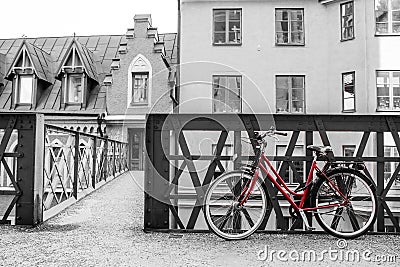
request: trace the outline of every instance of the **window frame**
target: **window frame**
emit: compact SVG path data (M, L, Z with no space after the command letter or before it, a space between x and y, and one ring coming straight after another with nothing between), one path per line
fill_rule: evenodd
M242 101L243 81L243 76L241 75L235 75L231 74L227 75L221 74L215 74L217 75L212 75L212 86L211 90L212 98L212 113L219 114L229 113L230 114L234 114L237 112L223 111L219 112L214 110L214 100L215 102L214 93L215 88L214 85L214 78L219 77L223 77L227 78L231 77L240 78L240 83L239 94L240 104L239 111L236 113L242 113L243 101ZM225 106L227 106L231 107L225 102L224 102ZM230 90L232 89L226 88L223 89L226 90ZM225 100L226 102L226 94L225 96Z
M305 46L306 41L305 32L305 15L304 8L275 8L274 21L274 32L275 46ZM277 12L278 10L297 11L301 10L302 14L302 28L303 38L302 43L292 43L291 40L291 32L292 34L291 27L291 17L289 14L288 19L289 17L288 24L288 43L278 43L277 40L277 32L276 28L277 24Z
M400 104L398 108L399 109L394 109L394 104L393 85L393 73L396 72L400 73L400 70L376 70L375 74L375 78L376 98L376 106L377 104L376 111L379 112L393 112L400 111ZM380 73L381 72L385 72L389 73L389 95L387 96L389 99L389 108L387 109L379 108L378 101L378 97L387 97L385 96L379 96L378 93L378 73ZM400 95L399 96L395 96L400 99ZM400 77L399 79L399 85L400 83Z
M241 46L243 42L243 30L242 23L243 19L242 17L243 13L243 9L241 8L213 8L212 11L212 45L215 46ZM240 42L237 43L229 42L229 12L233 10L240 11ZM225 32L225 41L224 43L220 43L216 42L215 37L215 11L225 11L225 27L226 27Z
M400 35L400 31L396 33L393 32L393 16L392 12L393 12L391 0L387 0L388 6L388 17L387 21L388 27L388 32L386 33L381 33L377 31L377 25L376 16L377 12L376 7L376 0L373 1L374 7L374 16L375 32L375 36L398 36ZM395 21L398 23L400 23L400 21ZM395 10L400 12L400 8L399 10Z
M347 113L356 112L356 96L355 92L356 86L356 80L355 71L350 71L352 72L348 72L342 73L342 112ZM353 95L354 101L354 108L352 109L345 109L345 99L351 99L349 98L345 98L345 83L344 79L346 75L348 75L351 74L353 79L353 83L354 97Z
M132 79L131 101L130 105L132 106L147 105L149 104L149 100L150 74L149 72L130 72ZM141 89L139 88L135 88L135 76L137 75L147 75L147 81L145 91L145 101L141 102L135 102L134 99L134 95L135 89Z
M18 74L17 77L17 82L15 100L15 104L19 106L24 106L29 105L29 106L33 104L34 96L34 85L35 79L33 74ZM29 78L31 81L31 89L30 87L31 93L30 98L30 102L22 102L20 101L21 89L21 78Z
M65 103L69 105L80 105L84 103L84 92L85 88L84 84L85 84L84 78L85 78L83 73L68 73L66 74L65 85ZM73 77L80 77L81 81L81 95L80 99L77 100L79 101L70 101L69 96L70 98L70 92L71 78Z
M355 145L342 145L342 156L345 157L355 157L357 152L357 150L356 152L357 146ZM348 149L353 149L353 155L351 156L346 156L346 150Z
M341 37L341 41L347 41L355 39L355 22L354 5L354 1L352 0L353 1L348 1L340 4L340 13ZM353 17L353 22L351 27L346 27L348 28L352 28L352 36L347 38L344 38L344 31L342 30L346 29L343 24L343 19L345 16L343 13L343 7L349 4L350 4L351 4L351 8L352 12L351 14Z
M276 113L291 114L306 114L306 94L305 90L306 84L306 76L304 75L298 75L295 74L291 75L275 75L275 109ZM288 78L290 82L289 85L288 92L288 96L289 110L287 111L278 111L278 107L277 102L278 101L277 94L277 89L278 91L277 84L277 78L279 77L284 77ZM292 90L293 90L292 82L292 78L295 77L302 77L303 79L303 101L302 99L303 104L302 111L293 112L292 108L293 96ZM298 89L300 88L295 88Z

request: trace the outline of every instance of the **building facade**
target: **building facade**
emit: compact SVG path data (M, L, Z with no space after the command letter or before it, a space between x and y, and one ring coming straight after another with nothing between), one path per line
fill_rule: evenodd
M261 1L245 0L224 0L218 1L196 0L180 0L180 113L257 113L314 114L400 114L400 0L351 1L329 0L322 1L310 0ZM329 137L336 156L353 156L363 134L350 134L343 138L343 134L330 132ZM196 139L207 140L198 146L192 145L193 155L201 151L212 155L218 136L202 135L198 133L188 142L196 143ZM392 137L385 134L385 156L398 156ZM270 154L284 154L289 139L282 139L270 148ZM305 155L305 136L300 136L293 155ZM233 155L233 136L229 136L223 154ZM374 135L363 155L373 154L376 146L376 139ZM385 163L385 176L389 177L397 165L393 163ZM400 178L390 192L397 195ZM299 182L292 179L293 175L288 173L287 181L295 184ZM296 169L303 174L304 166L299 162ZM323 144L319 136L314 136L314 143ZM399 217L399 209L395 207L391 210ZM182 207L191 205L182 200Z
M174 66L176 62L176 34L158 34L157 28L151 26L151 15L136 15L134 19L134 27L127 30L126 35L71 36L63 37L0 39L0 112L33 112L45 114L45 123L92 134L103 134L114 139L130 143L129 151L130 155L129 165L131 169L143 169L144 142L143 133L146 114L150 112L171 112L175 102L175 73Z

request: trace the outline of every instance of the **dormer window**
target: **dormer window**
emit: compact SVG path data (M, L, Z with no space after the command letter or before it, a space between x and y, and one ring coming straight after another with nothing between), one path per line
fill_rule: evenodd
M54 82L54 74L52 71L53 58L48 53L33 45L24 40L21 45L11 65L6 74L6 79L12 82L12 93L11 104L12 108L16 108L19 106L28 106L28 109L35 108L44 90ZM26 107L22 107L22 109L26 109Z
M34 78L34 69L31 61L25 48L23 48L13 68L12 67L12 72L16 74L14 78L14 103L20 105L31 105L33 102L33 92L35 79Z
M95 87L98 83L97 65L97 61L94 56L93 53L81 44L75 39L73 39L69 47L66 51L62 60L58 71L57 72L57 79L62 80L61 97L61 108L67 108L68 105L72 109L85 109L90 93L91 89Z
M134 104L139 103L147 103L148 82L148 78L149 74L147 73L133 73L133 94L132 101Z

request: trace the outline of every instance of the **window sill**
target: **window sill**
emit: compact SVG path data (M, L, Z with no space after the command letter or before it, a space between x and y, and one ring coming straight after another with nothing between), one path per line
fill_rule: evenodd
M384 110L376 109L376 112L400 112L400 109L386 109Z
M132 103L131 102L130 107L140 107L149 106L149 103L145 102L147 103Z
M379 34L375 33L375 35L373 36L378 37L400 37L400 33L395 33Z
M342 110L342 113L354 113L357 111L355 110Z
M211 45L216 46L242 46L242 43L214 43Z
M343 42L355 40L355 37L351 37L353 38L343 39L341 39L340 42Z
M303 44L285 44L275 43L275 46L280 47L305 47L305 43Z
M82 105L82 102L66 102L65 105L72 106L78 106Z

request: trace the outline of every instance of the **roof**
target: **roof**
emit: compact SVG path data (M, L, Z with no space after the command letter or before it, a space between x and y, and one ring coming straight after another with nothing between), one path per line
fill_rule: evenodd
M119 45L125 36L121 35L96 35L94 36L83 36L75 37L78 49L84 59L90 68L88 72L92 77L97 76L99 83L90 91L86 109L82 110L76 107L66 107L65 111L72 113L80 113L97 114L103 112L106 107L106 87L101 85L106 74L110 73L110 66L113 58L117 56ZM61 65L63 58L73 41L73 36L57 37L17 39L0 39L0 54L6 54L5 61L8 68L11 66L23 43L25 42L30 55L37 55L32 57L32 61L35 61L35 68L38 76L47 77L49 70L46 65L51 59L53 66L57 67ZM46 113L50 113L60 109L61 103L61 82L54 79L55 73L51 72L53 77L51 86L44 91L37 103L36 111ZM4 81L4 87L0 87L0 111L11 110L12 81Z
M90 78L100 83L98 79L98 73L99 67L95 65L97 65L98 64L92 51L90 51L87 47L83 45L78 41L74 38L73 38L70 43L67 50L66 51L62 60L61 59L61 64L59 64L59 68L57 72L56 71L56 75L59 75L62 70L62 67L70 54L74 44L78 52L79 56L82 61L84 68L85 66L86 73Z
M54 82L53 65L53 60L50 55L50 54L39 48L24 40L23 40L20 46L16 55L20 54L20 51L25 47L30 58L33 66L39 79L46 81L52 84ZM5 75L10 76L12 68L18 59L17 56L14 56L14 60L12 64L10 64L9 69Z
M48 37L19 39L0 39L0 54L4 54L6 58L0 56L0 65L2 60L5 61L6 69L11 66L24 41L31 55L37 55L32 57L38 75L45 80L49 79L49 72L54 78L57 74L50 70L50 62L53 62L53 68L58 68L61 66L65 56L73 43L75 42L88 74L91 78L100 82L90 91L85 111L75 107L66 107L65 111L75 113L98 114L106 110L106 90L107 86L102 83L107 75L111 73L111 66L113 59L118 58L118 50L121 43L126 43L126 35L96 35L92 36L84 36ZM36 111L44 113L52 113L56 110L61 111L61 81L52 78L52 85L42 92L41 96L37 103ZM177 33L167 33L165 34L158 34L159 42L163 42L165 47L165 57L170 65L177 64ZM11 111L12 82L5 80L4 86L0 86L0 111Z
M0 53L0 85L4 83L5 70L6 66L5 65L5 55Z

